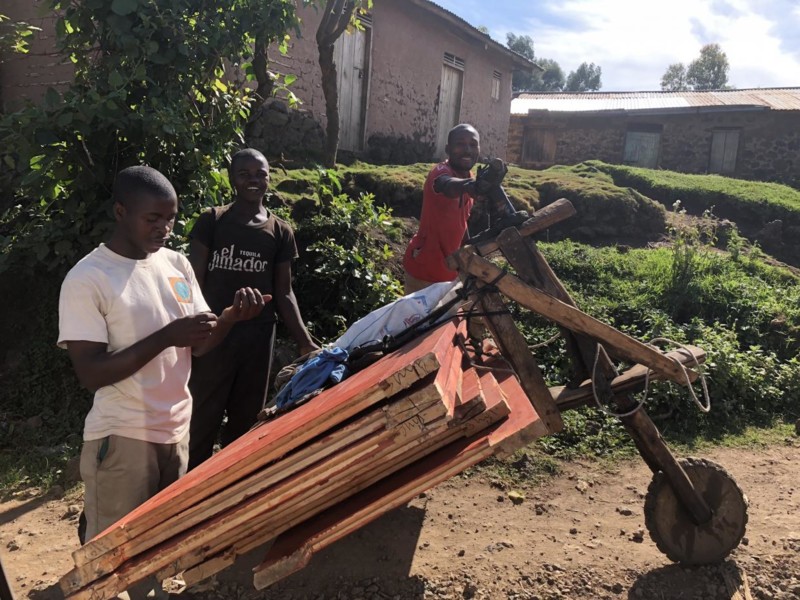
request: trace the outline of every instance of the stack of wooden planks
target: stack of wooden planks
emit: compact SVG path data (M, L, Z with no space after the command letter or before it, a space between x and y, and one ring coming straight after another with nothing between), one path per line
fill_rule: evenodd
M510 453L548 432L510 370L475 369L464 350L464 322L454 321L438 327L292 411L260 425L73 553L75 567L60 580L66 597L99 600L112 597L149 576L163 579L181 573L188 584L197 582L231 565L237 557L277 538L255 575L255 587L262 588L303 567L312 554L427 489L492 455Z

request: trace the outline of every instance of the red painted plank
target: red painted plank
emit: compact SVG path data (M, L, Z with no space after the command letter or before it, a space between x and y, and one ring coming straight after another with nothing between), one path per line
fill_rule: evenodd
M379 401L405 388L438 368L441 358L451 346L456 327L452 322L448 322L400 349L294 410L249 432L175 483L130 513L73 554L76 565L81 565L117 546L120 542L146 533L152 523L161 521L211 496L224 487L298 447Z
M389 511L403 505L420 493L498 452L506 452L525 443L534 436L546 434L548 430L539 419L515 378L507 377L503 385L498 385L490 373L485 380L493 395L486 398L487 404L495 405L499 402L507 402L510 410L509 417L499 424L482 431L471 437L456 441L416 462L355 496L280 536L270 549L261 565L255 569L254 584L257 589L262 589L305 566L313 553L329 545Z

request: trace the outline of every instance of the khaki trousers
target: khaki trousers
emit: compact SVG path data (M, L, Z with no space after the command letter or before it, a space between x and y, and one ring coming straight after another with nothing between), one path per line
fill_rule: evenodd
M85 441L81 452L80 469L85 486L84 509L87 523L86 539L90 540L186 473L188 461L189 434L188 430L181 441L173 444L159 444L113 435L97 440ZM163 597L160 585L151 579L128 590L129 598L144 598L148 592L155 589L155 598Z

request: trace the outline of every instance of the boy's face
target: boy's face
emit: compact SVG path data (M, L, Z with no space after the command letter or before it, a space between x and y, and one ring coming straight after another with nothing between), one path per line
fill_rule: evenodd
M148 194L143 194L134 200L130 200L124 205L120 203L115 204L115 214L117 222L115 237L120 246L121 253L129 258L142 259L148 255L156 252L164 246L174 226L174 222L178 208L177 198L173 196L155 196Z
M269 165L264 157L246 156L237 159L231 167L231 183L235 191L237 198L249 203L260 203L267 192L269 181Z
M448 156L448 163L455 169L460 171L469 172L476 163L480 154L479 135L474 129L464 129L454 132L445 149Z

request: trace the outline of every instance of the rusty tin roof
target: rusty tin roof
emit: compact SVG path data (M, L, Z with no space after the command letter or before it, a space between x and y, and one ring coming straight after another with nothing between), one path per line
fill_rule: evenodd
M657 111L667 109L744 107L777 110L800 110L800 88L755 88L730 90L673 92L658 91L640 92L598 92L570 93L554 92L522 93L512 100L511 107L512 114L526 114L531 110L544 110L562 112L629 111Z

